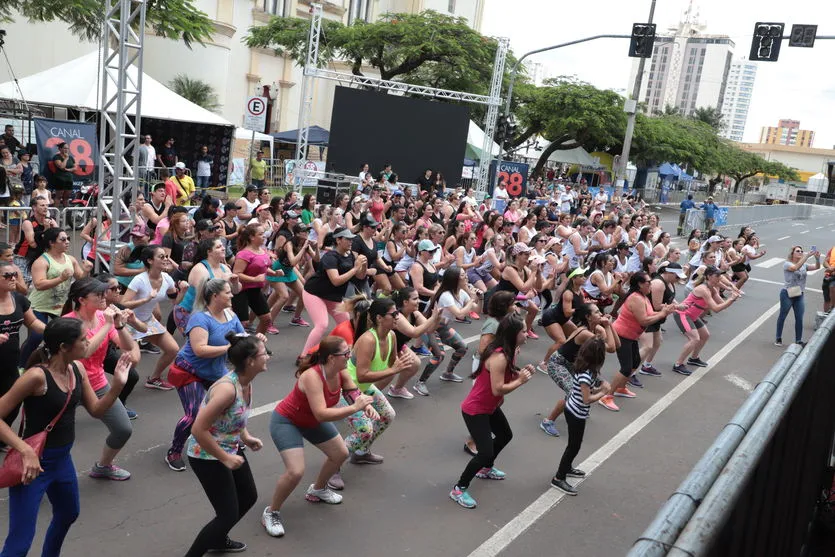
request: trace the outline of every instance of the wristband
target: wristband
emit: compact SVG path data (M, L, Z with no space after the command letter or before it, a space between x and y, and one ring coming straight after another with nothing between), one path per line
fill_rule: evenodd
M361 394L359 389L353 389L348 391L344 391L343 394L344 398L351 404L354 404L357 398Z
M125 327L124 323L122 326L114 326L114 329L117 330L121 330L125 328Z

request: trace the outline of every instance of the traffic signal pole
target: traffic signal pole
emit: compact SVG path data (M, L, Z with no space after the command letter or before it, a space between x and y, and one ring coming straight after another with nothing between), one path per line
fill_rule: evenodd
M624 139L623 147L616 173L616 178L615 186L623 188L625 182L626 174L637 115L637 104L639 99L646 59L642 56L639 61L631 99L627 99L625 105L624 109L628 114L627 126ZM652 0L647 24L652 24L656 5L656 0Z

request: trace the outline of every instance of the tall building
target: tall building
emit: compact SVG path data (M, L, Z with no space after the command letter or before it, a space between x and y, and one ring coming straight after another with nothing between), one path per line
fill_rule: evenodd
M155 35L151 29L146 30L143 64L144 72L165 85L179 74L207 82L214 90L222 107L217 111L226 119L239 126L243 124L246 97L262 93L266 85L274 98L268 128L273 132L297 128L303 70L287 56L280 55L269 49L250 48L242 42L250 27L264 25L274 16L309 18L311 0L194 0L194 5L207 14L214 24L215 34L205 45L193 44L191 48L180 42ZM85 41L71 34L65 23L29 23L26 18L15 14L13 22L4 25L7 34L4 48L18 77L25 77L95 51L98 47L97 43ZM357 20L374 21L387 12L418 13L428 9L465 18L472 28L480 31L485 0L323 0L323 17L348 24ZM329 129L335 81L316 80L311 123ZM328 67L350 72L350 65L335 60ZM0 68L0 82L12 80L8 66ZM373 69L363 67L367 75L376 75Z
M814 138L814 131L800 129L800 122L795 120L780 119L776 127L761 127L760 143L765 144L786 145L791 146L812 147Z
M696 21L698 16L691 15L692 8L686 12L684 20L664 34L657 34L652 57L646 62L638 101L643 104L649 113L662 113L667 106L675 107L682 115L692 115L697 108L712 107L722 110L727 79L730 71L735 43L727 36L702 34L706 27ZM638 59L634 59L630 77L630 85L637 75Z
M721 110L723 118L724 127L720 135L733 141L741 142L743 138L756 77L757 65L745 59L737 59L732 62L728 76Z

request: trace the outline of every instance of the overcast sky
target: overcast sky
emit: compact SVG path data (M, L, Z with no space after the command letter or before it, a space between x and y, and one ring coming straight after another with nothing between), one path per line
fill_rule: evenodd
M775 125L780 118L800 120L801 128L816 131L814 147L832 149L835 141L835 72L827 71L835 59L835 40L818 40L813 49L790 48L784 40L778 62L760 62L744 137L744 141L757 142L761 126ZM528 51L597 34L630 34L632 22L646 22L651 0L598 0L591 2L572 2L549 0L486 0L482 32L487 35L509 37L513 52L518 56ZM735 43L735 58L748 56L755 21L785 22L787 36L792 24L818 24L818 35L835 35L835 3L818 0L760 0L756 2L740 2L732 0L693 0L702 21L708 25L704 33L729 35ZM614 89L624 93L633 89L628 82L632 59L627 56L628 41L624 39L602 39L592 42L532 56L529 60L541 63L550 76L573 75L598 87ZM654 18L660 33L681 20L689 4L689 0L658 0Z

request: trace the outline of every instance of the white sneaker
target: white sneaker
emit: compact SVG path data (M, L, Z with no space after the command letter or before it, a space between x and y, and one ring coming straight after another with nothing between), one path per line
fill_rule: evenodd
M315 489L312 483L306 493L305 497L308 501L315 502L322 502L333 505L342 503L343 496L326 487L320 490Z
M268 505L263 512L261 521L269 535L273 537L283 537L285 533L285 529L281 520L280 511L271 511Z

